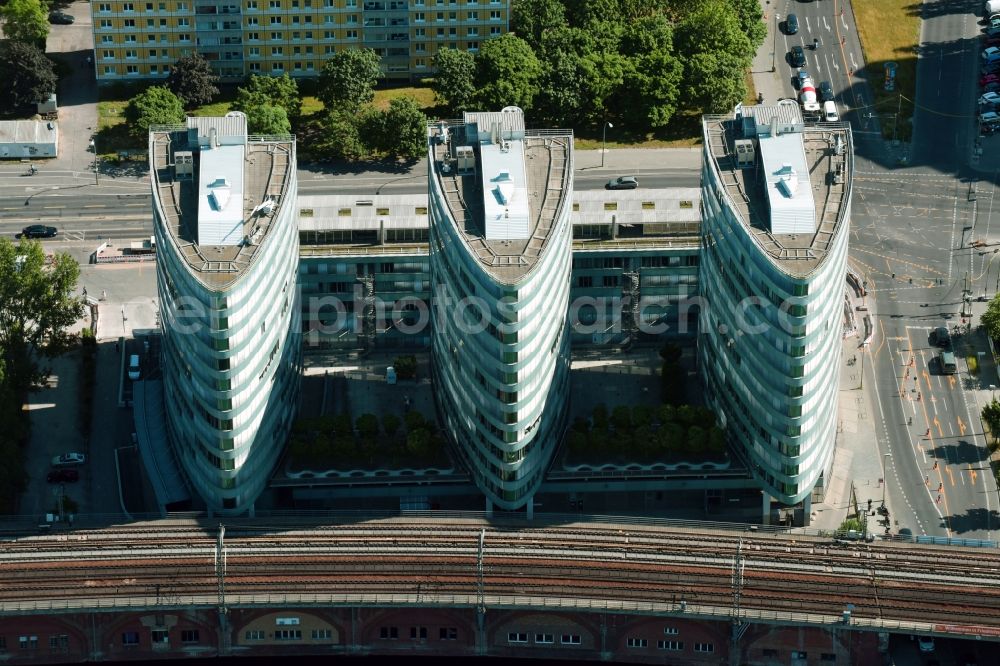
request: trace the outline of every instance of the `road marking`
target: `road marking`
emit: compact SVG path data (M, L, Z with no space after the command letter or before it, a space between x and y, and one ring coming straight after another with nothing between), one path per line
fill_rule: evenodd
M939 420L936 415L933 420L934 425L936 426L938 430L939 436L943 438L944 435L942 426L940 420Z
M966 434L966 426L962 420L960 416L956 416L957 423L962 437Z
M978 475L977 471L973 468L971 464L969 466L969 470L973 484L975 484Z
M947 472L950 482L952 486L955 486L955 482L953 473L950 466L949 467L945 467L945 472Z
M849 31L849 27L843 14L844 13L840 13L841 23L845 31Z
M956 380L954 376L950 375L949 376L948 378L949 382L949 388L953 390L956 386Z

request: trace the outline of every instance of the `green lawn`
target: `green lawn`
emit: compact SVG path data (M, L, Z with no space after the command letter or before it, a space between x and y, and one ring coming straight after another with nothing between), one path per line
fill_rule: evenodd
M858 31L875 97L872 109L865 111L881 115L880 124L887 139L893 135L894 114L899 110L900 118L896 136L902 140L908 140L911 134L912 101L915 97L916 71L916 49L919 42L920 18L920 5L912 0L854 0L853 7ZM881 83L884 79L884 64L890 61L897 62L896 91L885 92Z

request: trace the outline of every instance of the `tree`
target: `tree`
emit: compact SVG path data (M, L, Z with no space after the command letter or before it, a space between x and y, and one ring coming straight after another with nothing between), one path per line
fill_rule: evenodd
M754 53L750 40L743 30L737 17L726 0L707 0L683 20L675 29L675 43L678 52L686 55L682 87L686 93L688 105L691 109L718 112L729 110L743 99L746 93L744 74Z
M475 92L475 76L476 68L474 56L467 51L454 49L441 49L435 54L434 65L437 71L432 87L439 102L447 107L450 113L457 114L471 109L474 102ZM516 3L516 7L525 3Z
M524 39L534 50L540 46L545 31L560 28L567 26L565 7L560 0L535 0L523 1L514 2L511 8L510 30Z
M289 121L293 124L297 123L301 117L302 101L296 81L286 73L279 77L251 75L246 87L239 87L233 104L232 109L245 112L249 107L266 105L283 108Z
M217 85L219 78L206 59L197 52L182 57L171 67L167 82L167 86L181 101L186 108L191 108L209 103L219 92Z
M538 91L538 83L541 73L541 66L535 54L528 43L511 33L507 33L500 38L488 40L483 43L476 58L476 73L477 101L482 109L497 111L508 105L514 105L529 110Z
M161 124L175 124L183 122L185 118L184 110L180 99L172 92L164 86L153 86L129 100L123 112L123 116L128 124L131 137L144 142L148 138L149 126Z
M24 106L46 100L51 93L56 92L57 78L53 62L46 57L42 50L33 44L9 40L0 42L0 81L3 81L5 92L0 106L10 111L14 111Z
M539 55L542 68L536 105L541 114L553 123L572 125L601 123L608 114L608 100L618 91L623 79L623 60L617 52L617 44L606 50L590 31L577 28L560 28L547 31L543 36Z
M998 293L990 302L985 313L981 317L981 325L985 327L988 333L993 340L1000 339L1000 293Z
M241 110L247 115L247 129L250 134L265 135L282 135L291 133L291 124L284 108L280 106L273 106L266 103L250 105Z
M11 41L43 47L50 29L47 13L47 9L40 0L8 0L6 4L0 8L0 17L4 22L3 31L6 38Z
M379 429L379 421L377 416L373 414L367 413L359 416L356 422L356 427L360 437L364 440L374 440L378 433Z
M634 21L626 27L621 40L621 52L626 58L624 81L618 99L624 109L629 109L633 116L644 119L647 126L654 129L667 126L676 111L680 97L680 87L683 76L683 66L673 53L673 30L665 19L659 15Z
M319 151L332 158L350 160L362 159L367 153L367 149L361 138L357 118L345 112L338 110L329 111L321 124L322 128Z
M401 421L399 417L391 413L389 414L385 414L382 418L382 428L386 435L390 437L394 436L398 431L401 424Z
M374 99L374 88L381 75L380 58L372 48L352 48L338 52L325 63L319 77L318 88L318 97L328 109L335 109L352 112Z
M762 45L767 35L767 28L763 20L763 12L759 0L729 0L730 4L735 8L738 21L743 34L747 36L754 51Z
M73 295L79 275L79 265L69 254L57 253L49 266L40 242L23 240L17 245L0 236L0 366L0 377L16 395L39 383L48 374L39 367L39 359L53 356L65 350L70 337L66 330L84 314L83 303Z
M421 413L414 410L408 410L404 415L403 420L408 432L411 432L417 430L427 430L429 423L423 416Z
M381 152L403 158L416 158L426 154L427 150L426 137L427 118L414 100L408 97L401 97L391 100L389 108L382 112L375 111L363 116L362 125L367 130L366 139L370 146ZM416 372L415 358L411 363L413 376Z

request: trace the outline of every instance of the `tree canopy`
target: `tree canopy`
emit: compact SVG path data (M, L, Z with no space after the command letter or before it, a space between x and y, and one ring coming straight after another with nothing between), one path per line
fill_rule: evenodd
M985 327L988 333L994 341L1000 339L1000 294L997 294L989 303L986 311L981 318L981 325Z
M251 75L246 86L238 88L236 97L232 109L246 112L249 108L262 106L281 107L291 123L297 122L301 117L302 102L296 81L286 73L279 77Z
M83 315L83 303L73 295L79 275L79 265L69 254L58 253L48 265L45 253L38 241L23 240L16 244L0 236L0 365L0 373L8 384L18 393L41 381L46 373L39 365L39 359L64 351L69 336L66 330Z
M281 135L291 133L291 125L284 107L276 106L266 103L254 103L242 110L247 116L247 127L248 133L258 135Z
M538 90L538 83L541 73L541 65L528 43L510 32L498 38L483 42L475 59L476 65L476 75L477 101L482 108L496 110L509 105L515 105L526 109L531 107Z
M161 86L153 86L129 100L124 110L123 115L128 125L130 134L137 140L143 141L147 139L150 125L173 124L184 122L185 117L184 111L181 101L175 94L165 87Z
M186 108L191 108L211 102L219 92L217 85L219 78L205 58L198 51L180 58L171 68L167 81L167 86L181 101Z
M347 111L355 111L365 104L374 100L374 87L381 76L380 59L374 50L369 48L352 48L337 52L324 65L319 78L317 95L328 109L339 109Z
M434 63L436 73L433 84L433 89L439 102L448 108L449 112L456 115L471 109L474 103L475 93L475 74L476 70L475 59L471 52L452 49L441 49L435 54ZM524 3L516 3L516 6Z
M0 105L4 110L13 111L30 104L34 104L47 99L48 95L56 91L57 79L53 62L47 58L39 48L31 43L6 40L0 43L0 78L6 90Z
M524 39L534 49L538 49L541 43L544 32L568 26L565 7L560 0L531 0L514 2L511 8L510 30Z
M50 29L47 13L47 7L39 0L7 0L6 4L0 7L0 16L3 20L3 34L9 40L43 47Z

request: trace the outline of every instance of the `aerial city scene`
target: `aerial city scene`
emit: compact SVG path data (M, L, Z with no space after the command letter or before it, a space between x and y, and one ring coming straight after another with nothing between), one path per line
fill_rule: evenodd
M0 661L16 664L341 660L347 663L627 663L755 666L1000 665L1000 0L61 0L0 0L0 326Z

